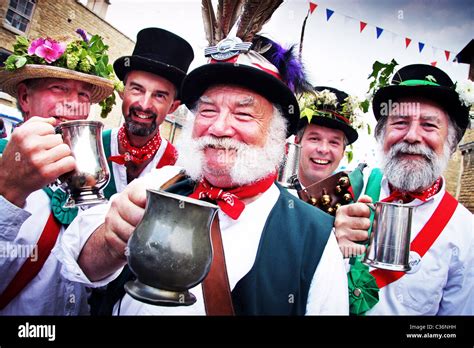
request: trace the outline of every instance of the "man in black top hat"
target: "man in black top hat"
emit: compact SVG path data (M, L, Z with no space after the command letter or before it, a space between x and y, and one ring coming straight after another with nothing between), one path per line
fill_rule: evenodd
M304 97L305 102L302 106L301 116L295 141L301 145L301 152L298 176L301 184L305 187L322 180L331 175L338 167L344 155L346 146L356 141L359 133L351 126L351 120L354 115L354 110L350 106L350 97L344 92L331 87L317 86L314 93Z
M405 273L369 268L357 260L352 263L349 281L351 309L354 314L447 315L474 314L474 235L472 214L446 191L446 180L441 176L469 124L469 108L473 99L472 90L464 89L460 83L454 84L446 73L430 65L415 64L403 67L395 73L389 86L378 88L373 100L373 111L378 122L375 131L376 138L381 148L382 170L373 170L367 182L366 196L361 197L360 202L339 208L336 216L335 231L340 247L345 255L347 250L365 252L365 246L353 242L367 240L370 210L364 202L379 201L399 203L414 207L411 226L409 265L410 270ZM380 265L376 256L369 256L376 260L370 264Z
M121 128L104 132L104 139L105 149L112 175L108 185L105 189L105 194L108 198L115 193L122 191L129 182L155 168L160 168L166 165L173 165L177 158L177 153L173 145L160 135L159 127L167 115L175 111L180 104L179 88L194 57L192 48L186 40L168 31L158 28L145 28L138 33L136 45L132 55L119 58L114 63L114 69L118 78L124 82L124 91L119 94L123 101L122 110L125 120Z

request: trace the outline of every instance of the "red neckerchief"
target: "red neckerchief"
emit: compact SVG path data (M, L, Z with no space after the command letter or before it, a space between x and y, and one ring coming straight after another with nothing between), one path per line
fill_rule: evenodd
M135 164L140 164L148 160L154 156L158 150L161 144L162 140L159 131L155 135L152 139L151 139L142 147L138 148L131 145L129 140L124 125L118 130L118 138L119 142L125 150L125 154L121 154L116 156L110 156L108 159L118 164L122 165L130 161Z
M188 197L199 199L209 198L211 200L215 201L222 211L235 220L239 218L245 207L245 203L240 200L243 199L255 196L266 191L273 183L276 179L276 173L269 176L252 184L239 187L226 191L220 188L212 187L210 183L204 178L199 182L194 192Z
M431 197L438 193L441 187L441 178L438 178L433 185L426 189L421 192L401 192L397 190L392 190L391 186L391 194L381 201L384 202L403 201L403 203L408 203L414 200L414 199L418 199L424 202Z

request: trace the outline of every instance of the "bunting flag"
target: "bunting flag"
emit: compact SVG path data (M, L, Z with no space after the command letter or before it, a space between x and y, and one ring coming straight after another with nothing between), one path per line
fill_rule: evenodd
M377 39L380 37L384 29L379 27L376 27L376 31Z
M412 40L411 39L407 37L406 39L405 37L405 41L406 47L407 49L410 44Z
M329 21L329 20L334 13L334 11L329 9L326 9L327 21Z
M343 14L342 15L344 18L344 26L346 26L348 22L359 22L359 33L363 32L369 23ZM376 37L378 40L384 31L392 34L392 43L394 43L396 38L400 36L400 35L380 27L374 26L372 26L376 28ZM452 52L454 57L455 55L452 51L440 49L430 45L433 51L433 57L436 59L437 54L439 50L443 50L447 61L449 61ZM313 1L309 1L309 13L312 14L316 10L319 5ZM335 12L336 11L326 8L326 21L328 22ZM408 49L412 41L412 39L408 37L404 37L405 39L405 49ZM419 53L422 53L426 43L418 42L418 47ZM438 59L430 63L431 65L436 66Z

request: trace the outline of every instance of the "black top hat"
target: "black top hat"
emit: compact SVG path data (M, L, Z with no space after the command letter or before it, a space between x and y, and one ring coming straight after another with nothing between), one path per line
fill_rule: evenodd
M453 82L447 74L440 69L430 65L418 64L412 64L404 67L397 71L392 78L391 85L381 88L375 93L372 106L375 117L378 121L381 116L381 109L383 105L387 105L389 100L393 101L405 97L422 97L433 101L445 109L448 114L461 130L463 135L469 124L469 108L462 104L457 93Z
M158 28L145 28L140 31L137 36L137 41L132 55L118 58L114 63L114 70L119 79L123 80L125 76L129 71L136 70L140 70L152 73L163 77L172 82L178 90L194 57L193 49L187 41L180 37L166 30Z
M217 55L222 54L225 58L221 59L215 58L211 59L209 63L195 69L184 79L182 87L182 101L191 109L201 95L212 85L229 84L245 87L263 96L272 103L280 106L283 116L288 120L287 136L296 133L299 116L299 108L297 100L292 90L297 90L300 84L305 77L302 65L293 54L293 47L287 50L275 42L258 35L253 42L252 48L266 46L259 52L252 50L232 54L232 46L238 44L242 41L229 42L236 39L225 39L225 43L231 49L219 47L221 43L216 47ZM287 70L290 65L294 68L291 72ZM230 58L226 58L226 54L230 54Z
M319 111L325 115L314 115L311 119L311 123L314 124L329 128L338 129L342 131L345 135L349 144L351 144L358 139L358 133L351 125L350 119L344 114L343 109L344 104L349 96L348 94L335 88L324 86L315 86L313 91L320 92L327 90L335 95L337 99L336 105L315 105ZM308 118L302 117L299 122L298 127L298 131L308 124Z

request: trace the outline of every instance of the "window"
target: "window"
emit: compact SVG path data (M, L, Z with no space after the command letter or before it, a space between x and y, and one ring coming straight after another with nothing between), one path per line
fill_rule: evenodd
M9 27L17 30L22 34L26 32L31 19L34 7L36 0L10 0L9 5L5 19L5 24Z

